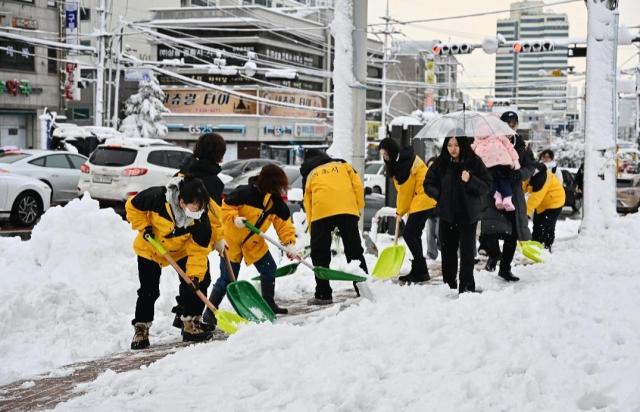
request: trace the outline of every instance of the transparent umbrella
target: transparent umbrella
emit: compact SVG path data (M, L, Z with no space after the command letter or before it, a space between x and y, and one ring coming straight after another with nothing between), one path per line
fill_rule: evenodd
M517 134L507 124L500 120L497 114L493 113L487 113L464 110L450 113L436 117L427 123L418 133L414 138L429 138L433 139L444 138L456 134L460 135L464 132L464 136L471 137L483 137L495 135L503 135L508 136Z

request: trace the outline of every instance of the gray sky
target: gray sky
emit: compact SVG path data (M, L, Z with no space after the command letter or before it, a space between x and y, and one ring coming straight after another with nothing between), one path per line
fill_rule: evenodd
M423 40L438 39L444 41L463 41L479 43L483 37L496 34L496 20L508 17L508 12L486 16L467 18L459 20L426 23L398 26L409 39ZM513 0L449 0L445 1L427 0L389 0L390 16L400 20L408 20L444 17L490 11L508 9ZM481 50L475 50L471 55L463 56L459 58L466 70L462 75L461 82L484 83L488 85L494 78L495 56L486 54ZM548 7L544 10L567 14L569 19L570 36L586 36L587 28L587 11L584 1ZM619 0L620 22L629 26L640 26L640 0ZM380 23L379 16L383 16L385 12L386 0L369 0L369 23ZM631 68L638 63L638 58L632 58L637 50L635 46L624 46L619 48L618 61L619 65L631 58L624 68ZM571 58L568 64L576 66L576 70L584 71L585 58ZM469 93L473 97L483 97L486 92L474 90ZM637 33L639 29L632 29L632 33ZM548 4L558 0L547 0ZM582 83L571 83L577 85Z

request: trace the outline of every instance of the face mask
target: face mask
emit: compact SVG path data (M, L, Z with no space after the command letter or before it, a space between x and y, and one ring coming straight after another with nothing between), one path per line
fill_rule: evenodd
M200 219L204 211L204 209L194 212L188 209L189 208L184 208L186 209L183 209L186 216L189 218L196 220Z

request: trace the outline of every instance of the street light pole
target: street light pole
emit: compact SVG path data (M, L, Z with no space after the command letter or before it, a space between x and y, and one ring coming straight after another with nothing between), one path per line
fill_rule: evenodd
M616 212L616 172L615 168L617 124L617 73L616 58L618 26L617 0L608 0L603 2L586 2L588 13L588 25L586 75L585 145L584 186L584 215L580 231L596 233L611 226Z
M103 116L104 104L103 100L104 90L104 70L105 48L105 38L107 30L106 24L107 24L106 14L107 10L107 0L102 0L98 9L100 26L98 36L98 62L96 72L96 83L94 101L94 126L103 126Z

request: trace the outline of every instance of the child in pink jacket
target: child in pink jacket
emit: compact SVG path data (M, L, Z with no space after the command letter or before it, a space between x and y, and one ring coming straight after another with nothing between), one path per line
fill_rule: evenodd
M512 170L516 170L520 169L519 158L518 154L509 139L505 136L500 136L493 135L489 136L477 136L472 145L472 149L483 161L493 178L493 187L491 193L495 200L495 207L500 210L513 211L515 210L512 200L513 188Z

